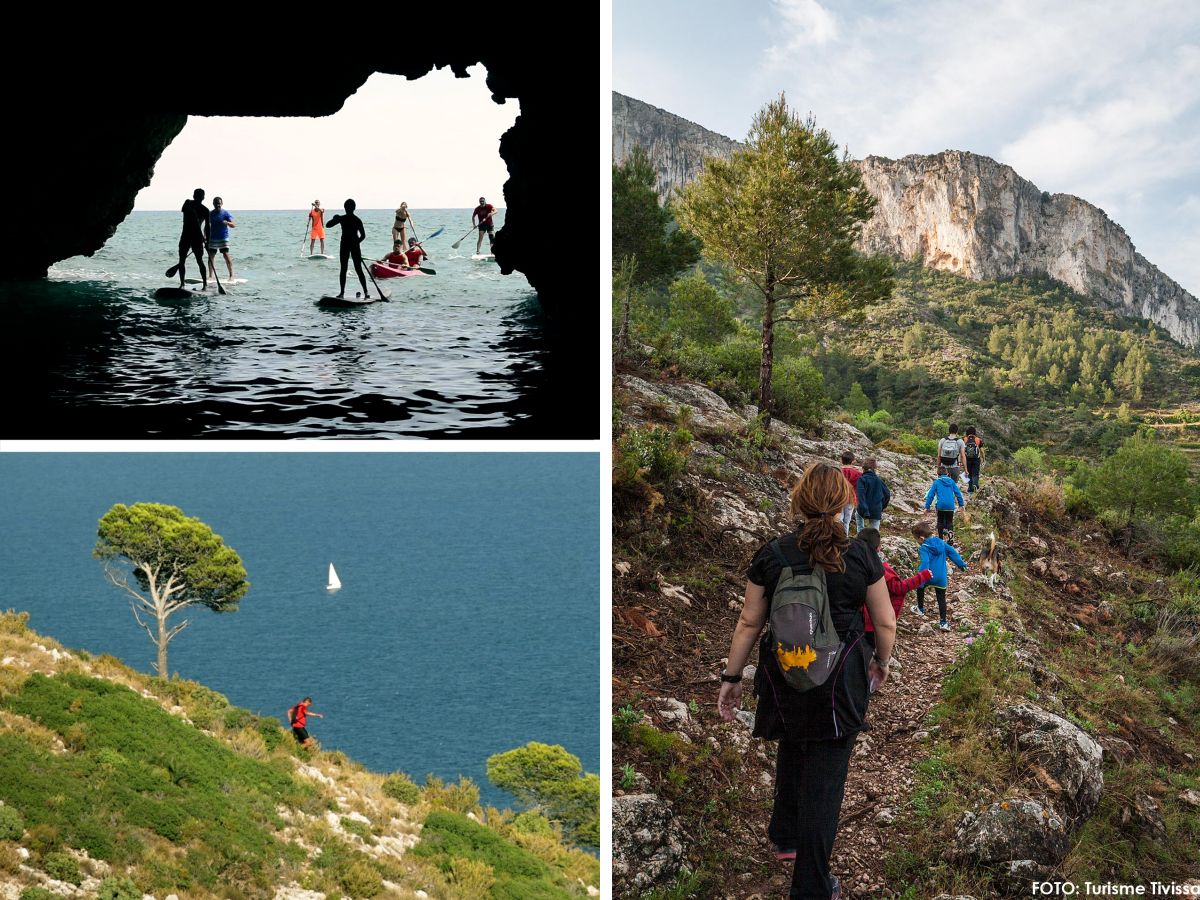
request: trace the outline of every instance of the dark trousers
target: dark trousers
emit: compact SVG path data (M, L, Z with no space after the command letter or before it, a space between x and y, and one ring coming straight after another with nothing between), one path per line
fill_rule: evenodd
M954 509L947 510L937 509L937 529L938 537L949 542L953 541L953 525Z
M939 611L939 621L947 621L946 596L946 588L934 587ZM917 606L924 611L924 594L927 586L923 585L917 588Z
M974 493L978 488L981 463L981 459L977 458L967 458L967 472L969 480L968 493Z
M769 838L777 848L797 851L789 897L805 900L829 900L834 887L828 867L837 829L851 754L857 734L850 734L841 739L826 741L795 741L785 738L780 741L777 757L774 805L768 832Z

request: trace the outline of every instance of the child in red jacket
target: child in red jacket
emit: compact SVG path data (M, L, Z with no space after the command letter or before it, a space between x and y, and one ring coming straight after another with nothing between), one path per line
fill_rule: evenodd
M901 579L888 563L881 559L885 580L897 619L899 618L907 594L932 579L932 571L925 569L906 579ZM856 539L864 542L877 556L881 542L879 531L873 528L866 528L859 532ZM865 639L873 647L875 642L873 625L865 605L863 611L865 626Z

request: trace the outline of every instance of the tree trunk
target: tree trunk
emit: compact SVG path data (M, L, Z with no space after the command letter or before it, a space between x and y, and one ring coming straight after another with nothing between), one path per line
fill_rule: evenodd
M775 303L774 292L773 266L769 262L766 268L764 286L764 303L760 370L759 409L764 428L769 428L772 415L773 396L772 391L774 307Z
M169 640L167 629L166 618L161 613L158 617L157 658L156 666L159 677L165 679L169 678L168 669L168 661L167 648Z
M630 310L634 274L636 270L636 259L625 257L622 274L626 281L626 287L623 305L623 316L618 338L618 358L624 358L627 352Z
M1134 518L1136 511L1136 502L1131 503L1129 517L1127 525L1127 531L1125 547L1125 555L1128 560L1130 556L1134 530Z

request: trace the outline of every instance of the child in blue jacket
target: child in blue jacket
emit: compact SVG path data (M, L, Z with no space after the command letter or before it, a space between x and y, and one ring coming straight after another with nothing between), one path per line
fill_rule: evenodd
M964 498L958 486L945 466L939 466L938 473L925 498L925 510L929 510L936 496L937 522L937 536L949 542L953 542L953 519L956 502L959 509L964 507Z
M926 522L920 522L912 527L912 533L920 545L920 570L929 569L933 576L928 583L917 588L916 610L918 614L924 615L924 592L927 585L934 588L939 609L940 629L948 632L950 628L947 618L946 599L946 590L948 586L948 559L956 565L960 571L966 571L967 565L955 549L938 537L933 536L933 528Z

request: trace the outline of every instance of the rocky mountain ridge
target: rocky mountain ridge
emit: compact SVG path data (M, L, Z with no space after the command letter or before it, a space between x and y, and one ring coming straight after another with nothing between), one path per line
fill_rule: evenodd
M1008 166L987 157L965 151L949 150L933 155L910 155L896 161L872 156L858 162L866 186L878 202L874 216L864 228L860 243L862 250L906 259L919 258L924 265L979 280L999 279L1030 274L1050 276L1123 316L1151 321L1188 348L1200 348L1200 301L1138 253L1128 235L1099 208L1073 195L1046 193ZM706 156L730 156L741 144L663 110L613 92L613 159L620 163L638 143L646 148L658 171L658 190L663 197L698 176Z

